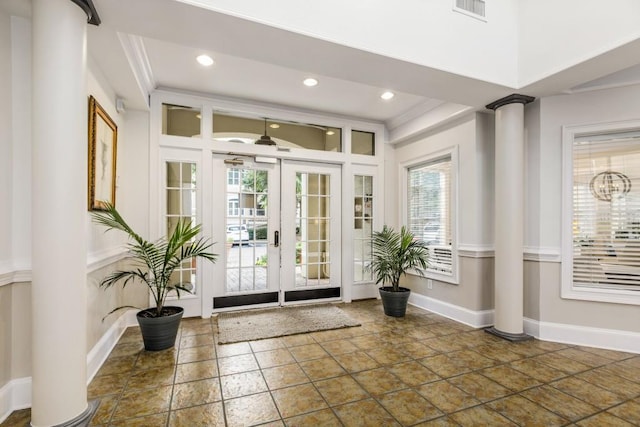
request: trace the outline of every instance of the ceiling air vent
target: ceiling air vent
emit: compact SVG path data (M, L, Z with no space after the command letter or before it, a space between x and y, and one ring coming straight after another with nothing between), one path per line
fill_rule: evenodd
M474 17L479 18L484 20L486 15L485 14L485 0L454 0L454 10Z

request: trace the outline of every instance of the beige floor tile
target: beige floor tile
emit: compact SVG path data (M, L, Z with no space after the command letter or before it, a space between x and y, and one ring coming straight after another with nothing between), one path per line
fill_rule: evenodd
M262 370L266 382L270 390L274 390L277 389L310 382L309 379L301 368L296 364L291 364Z
M485 344L480 346L474 347L474 350L484 356L495 360L502 363L513 362L522 359L523 356L510 350L508 346L501 343L494 343L490 344Z
M158 426L162 426L166 425L168 416L168 412L157 414L130 419L115 421L109 424L109 427L141 427Z
M318 426L329 427L342 427L341 423L331 409L325 409L320 411L310 413L290 418L285 420L285 424L289 427Z
M611 360L602 356L597 355L591 352L584 351L580 349L576 348L566 348L568 349L559 350L556 354L560 355L579 362L591 367L598 367L606 364L611 363Z
M464 362L454 358L451 358L444 354L440 354L435 356L429 357L419 360L419 362L440 376L446 378L459 375L462 373L470 372L470 369Z
M613 393L619 396L623 399L630 399L639 395L640 395L640 383L633 382L611 373L602 368L598 368L593 370L581 373L575 376L580 379L584 380Z
M447 357L461 362L465 365L472 370L476 370L494 366L498 363L493 359L483 356L479 353L473 350L469 349L464 349L466 350L455 351L447 354Z
M397 346L397 350L408 356L412 359L420 359L438 354L438 352L430 347L420 342L413 341L411 342L403 343Z
M91 420L91 425L96 425L107 424L111 419L113 413L118 401L119 396L115 395L100 398L100 401L96 412ZM27 422L20 424L16 423L11 425L19 426L26 426L29 424ZM25 421L29 421L28 419Z
M203 346L186 348L184 349L180 349L178 357L178 364L214 359L216 358L215 350L213 345L207 345Z
M359 336L351 339L349 341L361 350L368 350L378 348L385 343L379 338L377 334L372 334L368 335Z
M473 396L445 381L440 381L423 385L417 388L416 391L428 400L435 406L445 413L451 413L480 404L480 401Z
M377 368L377 369L360 372L353 375L354 379L368 392L373 395L378 395L406 388L407 386L394 375L385 368Z
M436 419L417 424L413 427L459 427L460 425L454 421L448 416L444 416Z
M271 396L269 393L262 393L260 394L247 396L225 401L224 404L227 423L228 427L241 427L262 424L279 420L280 416Z
M260 369L259 368L258 364L253 354L245 354L241 355L221 358L218 359L218 365L220 376L228 375Z
M523 390L538 386L542 384L541 382L525 374L506 365L494 367L485 369L479 372L483 375L487 377L499 384L513 391L519 392Z
M509 366L544 383L551 382L568 376L568 374L564 372L532 359L523 359L510 363Z
M247 342L238 342L240 343L225 344L216 346L217 357L220 358L252 353L251 345Z
M172 385L174 381L175 370L175 366L168 366L159 368L141 371L135 371L130 377L126 386L126 390L153 388L160 386Z
M621 361L623 362L618 362L604 366L600 370L611 373L637 383L640 383L640 368L634 366L626 361Z
M142 351L138 357L134 369L137 370L146 370L169 366L173 366L177 364L178 352L174 347L163 351Z
M363 351L357 351L359 352L342 354L334 356L334 357L342 367L351 373L372 369L379 367L380 365Z
M136 356L144 351L144 347L142 341L124 342L120 342L115 346L110 354L109 358L112 358L128 356Z
M411 360L411 358L405 354L399 351L392 348L385 348L372 349L365 351L369 356L381 365L390 365L398 363L405 362Z
M296 334L298 335L293 335L282 337L281 340L284 343L285 347L292 347L316 343L310 334Z
M516 423L518 426L537 427L549 427L562 426L567 424L567 420L520 396L512 396L489 403L488 406L505 417Z
M285 348L280 348L278 349L270 350L261 352L257 352L254 354L258 362L259 366L263 369L292 363L295 363L295 360L289 351Z
M284 341L280 338L269 338L271 339L266 339L254 341L251 341L250 344L251 347L254 352L258 352L272 350L285 347Z
M217 360L207 360L203 361L181 364L176 367L175 383L180 383L197 380L212 378L218 376Z
M462 427L481 426L501 427L504 426L518 426L516 424L494 411L485 406L479 406L455 413L449 416Z
M89 400L90 399L113 394L117 394L122 392L129 378L129 376L125 373L117 374L105 375L94 378L89 386L87 392Z
M390 366L386 368L404 383L413 387L426 383L440 380L440 377L416 361L411 361Z
M293 356L298 362L321 358L329 356L327 352L318 344L314 343L315 344L308 344L300 346L288 348Z
M588 370L590 366L575 360L562 356L557 353L546 353L533 358L537 361L569 374L574 374Z
M225 376L220 377L220 381L222 394L225 399L229 399L267 391L268 389L267 385L260 371L251 371L242 373Z
M369 397L369 394L350 376L347 375L316 382L314 384L320 393L330 406L334 406L365 399Z
M626 421L637 424L640 424L640 398L636 401L629 401L608 410L608 412Z
M477 373L471 373L449 379L450 383L475 397L481 401L484 402L503 397L511 393L511 391L505 387Z
M276 390L271 393L283 418L288 418L316 411L327 408L326 402L312 384L303 384L295 386Z
M634 356L635 354L618 351L596 348L579 346L575 348L585 351L611 360L618 361L628 359Z
M215 402L222 399L219 380L220 379L216 378L201 380L174 385L171 407L172 410Z
M440 336L433 338L422 341L422 343L439 352L445 353L462 350L466 347L462 344L453 342L451 341L448 336Z
M138 355L136 354L128 356L120 357L109 357L101 367L96 375L97 376L125 373L131 372L134 368Z
M355 402L339 406L333 409L345 427L358 426L383 426L388 427L400 425L384 408L372 399Z
M335 356L336 355L355 352L359 350L352 342L346 339L340 339L321 343L321 346L330 354Z
M328 357L324 358L311 360L299 363L300 366L306 374L312 381L316 381L339 376L347 373L333 358Z
M169 427L219 426L224 426L225 424L223 407L222 402L217 402L209 404L197 406L189 408L172 411L169 420Z
M195 335L191 335L185 336L180 339L179 344L181 350L186 348L202 346L210 346L214 344L213 336L210 332L205 334Z
M575 421L582 418L586 417L599 411L598 408L580 399L576 398L550 386L542 386L542 387L531 389L524 392L520 395L534 402L550 411L555 413L571 421Z
M403 425L412 425L442 416L444 414L424 398L413 390L402 390L383 395L378 398L378 402Z
M615 394L594 385L588 382L579 379L575 377L571 377L549 384L553 387L593 405L603 409L613 406L622 402L621 398Z
M137 390L124 393L118 403L113 416L114 421L150 415L169 411L172 387L166 386L153 389L139 391Z
M581 427L630 427L636 425L638 424L632 424L621 419L609 413L603 412L581 421L575 423Z

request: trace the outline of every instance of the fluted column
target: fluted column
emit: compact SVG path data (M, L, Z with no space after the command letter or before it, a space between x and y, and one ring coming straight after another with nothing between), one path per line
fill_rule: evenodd
M524 205L524 105L535 100L529 96L514 94L490 104L486 107L495 111L495 211L494 215L495 225L495 258L494 303L495 311L494 326L486 331L512 341L529 340L529 335L524 334L523 323L524 292L523 261Z
M32 0L32 77L33 81L32 140L32 412L31 425L35 427L64 425L75 426L86 422L95 408L87 403L87 330L86 274L87 172L87 104L86 79L86 43L87 11L77 3L88 3L66 0Z

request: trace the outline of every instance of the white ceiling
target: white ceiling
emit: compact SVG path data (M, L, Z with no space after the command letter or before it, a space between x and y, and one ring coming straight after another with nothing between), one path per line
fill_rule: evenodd
M481 109L488 103L515 92L539 96L623 85L640 82L640 65L627 68L629 63L638 64L640 55L628 55L637 51L636 45L628 45L626 49L592 58L572 67L558 71L524 88L515 88L484 81L322 40L227 14L203 9L176 0L93 0L103 24L88 27L88 44L90 59L101 71L118 96L124 99L128 109L147 109L148 92L156 88L167 88L229 98L248 100L291 108L316 111L386 123L391 129L432 110L448 111L445 106L459 104ZM0 0L0 9L24 15L30 0ZM195 56L205 52L214 58L215 65L205 68L196 63ZM321 83L313 88L304 87L300 81L309 76L317 78ZM379 96L386 90L392 90L397 94L391 101L382 101Z

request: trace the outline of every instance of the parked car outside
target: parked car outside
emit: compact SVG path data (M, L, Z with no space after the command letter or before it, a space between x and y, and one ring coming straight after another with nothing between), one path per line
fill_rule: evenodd
M246 225L242 224L240 225L233 225L227 226L226 235L227 233L227 240L232 239L234 245L238 244L249 243L250 239L248 230Z

